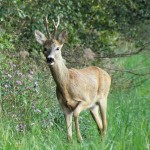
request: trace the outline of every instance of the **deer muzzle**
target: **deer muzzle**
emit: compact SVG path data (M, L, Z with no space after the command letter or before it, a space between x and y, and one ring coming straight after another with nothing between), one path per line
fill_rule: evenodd
M54 58L52 57L47 57L47 63L50 63L48 64L53 65L54 63Z

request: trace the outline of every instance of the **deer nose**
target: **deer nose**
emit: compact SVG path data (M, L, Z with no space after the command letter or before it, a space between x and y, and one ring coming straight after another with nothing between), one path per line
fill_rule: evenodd
M54 58L50 57L48 57L47 60L47 62L51 64L54 63Z

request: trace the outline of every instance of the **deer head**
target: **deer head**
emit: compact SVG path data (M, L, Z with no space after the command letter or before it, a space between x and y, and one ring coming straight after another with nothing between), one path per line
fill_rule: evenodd
M43 52L47 60L48 64L53 65L54 65L55 61L61 57L61 50L65 41L67 37L67 31L65 30L60 33L59 36L56 37L57 30L60 23L60 19L58 15L58 19L57 24L53 19L54 28L54 32L52 38L51 35L48 29L48 20L46 16L45 21L45 25L48 37L47 39L46 37L43 33L38 30L35 30L35 37L38 43L39 43L44 46L44 50Z

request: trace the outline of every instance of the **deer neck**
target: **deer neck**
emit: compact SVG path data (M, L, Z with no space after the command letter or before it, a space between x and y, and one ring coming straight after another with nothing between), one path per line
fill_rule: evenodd
M63 88L64 88L64 87L68 80L68 76L69 72L68 74L69 71L65 64L63 59L62 56L59 56L55 61L54 65L50 66L50 69L55 82L58 87Z

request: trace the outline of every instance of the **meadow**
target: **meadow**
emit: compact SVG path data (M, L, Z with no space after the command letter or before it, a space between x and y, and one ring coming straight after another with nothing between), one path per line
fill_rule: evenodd
M150 1L142 0L115 0L97 1L91 0L86 1L64 0L41 1L25 0L27 1L17 0L0 0L0 150L150 150L150 59L150 42L149 38L150 32ZM68 67L82 68L93 65L101 67L111 75L112 83L108 99L108 106L107 110L108 126L106 137L101 141L96 125L88 110L80 114L80 128L83 139L82 143L77 142L74 121L73 124L73 143L68 143L64 117L56 98L55 89L55 85L48 66L42 53L42 48L36 41L34 34L34 30L39 30L46 35L47 30L53 34L53 19L57 22L57 15L61 18L58 33L65 29L68 31L68 38L63 48L62 53ZM45 17L47 16L49 23L49 29L45 29Z
M49 69L42 59L35 63L31 58L24 60L17 56L11 51L4 51L0 58L1 68L1 87L0 100L1 104L0 123L0 150L24 150L28 149L37 150L60 150L66 149L73 150L78 150L82 149L87 150L96 150L100 149L111 150L149 150L150 146L149 140L150 136L150 108L149 110L150 102L150 90L149 86L150 84L149 75L141 76L125 73L119 73L115 76L118 80L117 86L112 84L110 93L108 99L108 130L105 139L101 142L95 123L87 110L80 114L80 126L84 141L80 143L77 141L74 126L73 129L73 136L74 140L72 144L68 142L66 134L66 129L63 115L58 105L55 93L55 84L51 76ZM117 59L114 60L124 66L124 68L133 68L137 69L142 67L141 66L136 67L139 62L145 69L150 63L147 58L147 53L142 54L137 56L133 56L129 58ZM142 69L139 73L143 73ZM36 66L38 62L38 68Z

